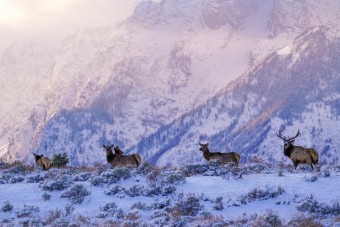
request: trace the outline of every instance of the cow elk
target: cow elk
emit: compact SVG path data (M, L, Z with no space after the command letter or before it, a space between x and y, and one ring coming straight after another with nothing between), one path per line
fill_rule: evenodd
M114 147L115 154L122 155L125 153L117 146Z
M123 152L118 148L120 151L120 152L115 150L115 154L113 154L112 149L113 147L114 149L114 145L113 144L109 146L103 145L101 146L106 150L106 154L107 162L111 164L112 168L114 168L118 166L134 166L138 167L141 163L141 158L138 154L124 155L123 156Z
M293 144L295 140L300 134L299 129L295 136L290 138L285 138L287 137L282 136L281 129L277 135L280 138L284 141L284 155L290 158L294 165L296 169L299 164L305 164L310 165L313 170L313 163L315 166L318 162L319 156L317 151L313 148L305 148L301 146L294 146Z
M43 155L38 155L34 153L33 153L37 165L43 168L43 170L47 170L51 168L51 165L52 163L50 159L46 157L43 157Z
M232 162L230 163L235 163L236 165L237 166L240 160L240 155L236 152L223 153L219 152L210 152L208 147L209 143L205 144L203 144L199 143L200 147L200 149L199 150L203 152L203 154L204 158L208 161L217 161L221 163L222 164L226 164Z

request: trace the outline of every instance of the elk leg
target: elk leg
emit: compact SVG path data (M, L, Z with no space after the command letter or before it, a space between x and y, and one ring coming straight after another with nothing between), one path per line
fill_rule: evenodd
M298 162L295 161L293 162L296 170L297 167L298 165Z

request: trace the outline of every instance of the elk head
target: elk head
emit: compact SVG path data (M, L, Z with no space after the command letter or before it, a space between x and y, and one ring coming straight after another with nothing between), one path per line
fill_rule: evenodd
M285 151L288 147L292 146L295 140L295 138L297 138L300 134L299 129L296 135L290 138L288 137L287 139L286 137L282 135L281 130L279 130L279 133L276 133L278 137L282 139L284 142L284 147Z
M114 147L115 154L122 155L125 153L117 146Z
M209 152L208 146L209 144L210 143L204 144L199 143L200 147L199 150L203 152Z
M37 161L43 157L43 155L38 155L34 153L33 154L35 158L35 161Z
M110 146L102 145L102 146L106 151L107 154L112 154L112 149L114 146L112 143Z

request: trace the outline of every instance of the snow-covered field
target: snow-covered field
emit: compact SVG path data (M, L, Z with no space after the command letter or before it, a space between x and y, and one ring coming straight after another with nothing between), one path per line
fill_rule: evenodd
M137 169L120 168L110 169L106 166L102 166L94 168L76 168L54 169L44 171L20 164L12 165L0 163L0 226L34 225L43 226L49 225L74 226L197 226L255 226L331 226L340 225L340 166L321 166L313 171L307 166L300 166L296 171L290 166L279 167L255 162L245 165L235 166L220 166L213 164L190 165L180 169L158 168L145 164Z

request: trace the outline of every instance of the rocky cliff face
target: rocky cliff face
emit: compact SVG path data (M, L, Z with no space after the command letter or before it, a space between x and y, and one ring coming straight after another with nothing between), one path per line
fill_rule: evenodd
M272 54L242 77L229 85L225 90L195 110L159 130L155 133L141 141L137 147L139 151L153 163L179 165L204 161L201 153L198 149L198 142L209 142L212 151L236 151L241 153L243 163L253 156L257 156L273 161L289 161L283 154L283 142L275 135L281 128L286 136L294 136L299 129L302 135L296 139L296 144L308 147L314 147L320 152L320 162L338 163L339 157L339 129L334 126L339 124L340 96L338 88L340 84L340 68L338 67L340 46L340 39L336 37L325 27L318 27L310 30L295 39L293 43Z

